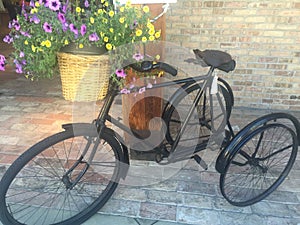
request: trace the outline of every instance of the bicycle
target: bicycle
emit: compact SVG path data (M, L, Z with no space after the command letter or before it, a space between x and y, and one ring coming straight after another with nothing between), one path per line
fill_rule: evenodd
M210 68L206 75L180 79L170 82L164 82L153 85L151 89L171 86L175 84L181 86L168 101L162 113L162 118L166 125L165 138L157 147L146 141L142 143L156 151L156 162L163 165L193 158L203 169L207 169L207 165L197 153L201 152L207 148L211 134L222 134L224 139L219 144L220 149L215 166L220 175L220 184L221 192L227 201L236 206L247 206L255 203L263 199L273 192L284 180L293 166L300 141L300 125L298 120L290 114L284 113L273 113L260 117L235 134L229 121L232 107L234 102L231 88L224 80L216 78L213 73L216 69L229 72L235 69L235 62L228 53L214 50L205 50L198 56ZM64 131L53 135L37 143L21 155L8 169L0 181L0 219L4 225L19 224L63 224L81 224L101 209L110 198L116 189L120 180L125 179L130 165L129 149L124 143L121 136L105 124L110 123L133 136L139 137L139 133L133 131L117 119L110 116L110 110L116 96L120 95L118 88L111 82L110 90L96 119L91 123L62 124ZM168 64L161 62L154 64L150 61L144 61L141 66L131 65L134 69L141 71L149 71L158 68L175 76L178 71ZM192 99L190 107L182 113L179 104L187 102L188 97ZM220 115L214 115L213 111L216 103L221 110ZM199 131L187 133L191 128ZM283 122L278 121L287 121L292 127Z

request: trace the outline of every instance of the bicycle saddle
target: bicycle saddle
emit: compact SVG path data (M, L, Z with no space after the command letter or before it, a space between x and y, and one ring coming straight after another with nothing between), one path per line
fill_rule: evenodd
M208 66L212 66L221 70L227 72L234 70L236 64L234 60L232 59L231 55L225 52L217 50L206 50L202 51L198 49L194 49L193 51L195 55L197 60L202 60Z

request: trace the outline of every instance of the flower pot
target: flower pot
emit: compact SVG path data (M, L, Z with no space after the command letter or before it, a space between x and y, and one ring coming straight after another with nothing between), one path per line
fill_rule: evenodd
M78 49L71 45L62 49L62 51L58 53L58 61L62 85L62 90L63 96L66 100L73 101L87 102L101 100L106 96L108 90L110 69L109 58L108 54L102 54L104 53L103 49L95 48L88 48Z

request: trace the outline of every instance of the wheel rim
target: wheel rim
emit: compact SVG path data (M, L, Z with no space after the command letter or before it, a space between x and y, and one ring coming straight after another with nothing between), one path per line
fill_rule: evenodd
M92 207L96 207L103 202L103 204L107 201L110 190L115 188L119 179L117 165L117 161L118 157L109 145L97 150L94 160L88 167L86 161L89 153L81 159L77 166L70 170L75 164L82 151L85 144L90 141L90 148L95 145L96 137L90 138L80 136L64 140L64 138L48 148L40 154L36 155L18 174L11 182L5 198L6 206L9 211L11 222L15 220L23 224L37 225L52 224L59 223L63 221L74 222L86 214L85 210ZM101 143L101 146L106 143Z
M297 143L295 133L287 127L281 124L271 124L261 127L248 135L240 146L238 144L239 152L235 154L228 164L225 170L225 173L221 175L220 184L222 194L231 204L239 206L245 206L253 204L261 200L266 197L276 189L281 184L293 165L296 155Z

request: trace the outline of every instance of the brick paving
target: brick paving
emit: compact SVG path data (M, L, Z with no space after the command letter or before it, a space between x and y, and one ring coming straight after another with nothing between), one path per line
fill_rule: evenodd
M263 201L252 206L241 208L230 205L222 196L219 189L219 174L215 171L213 163L207 171L202 171L194 161L188 161L180 171L176 165L163 169L152 162L133 160L129 178L138 177L134 185L126 185L126 182L130 183L135 182L127 180L119 186L112 198L100 211L98 215L116 215L141 219L152 219L149 223L154 220L157 224L163 221L175 222L183 224L202 224L237 225L241 224L248 225L256 224L267 225L281 225L285 224L300 225L300 163L299 156L288 178L272 195ZM37 141L61 130L61 124L68 123L74 121L91 121L98 104L73 104L62 99L59 79L35 82L31 82L13 73L6 73L0 72L0 128L0 178L8 165L12 163L15 158ZM268 111L235 108L231 120L237 130L255 118L268 112ZM293 112L295 116L300 119L300 112ZM206 156L210 158L210 153L216 156L217 152L209 152ZM157 176L162 176L161 183L156 180ZM120 107L116 105L116 113L119 113ZM142 167L146 170L138 170ZM144 181L147 185L141 185ZM165 174L160 174L162 170Z

